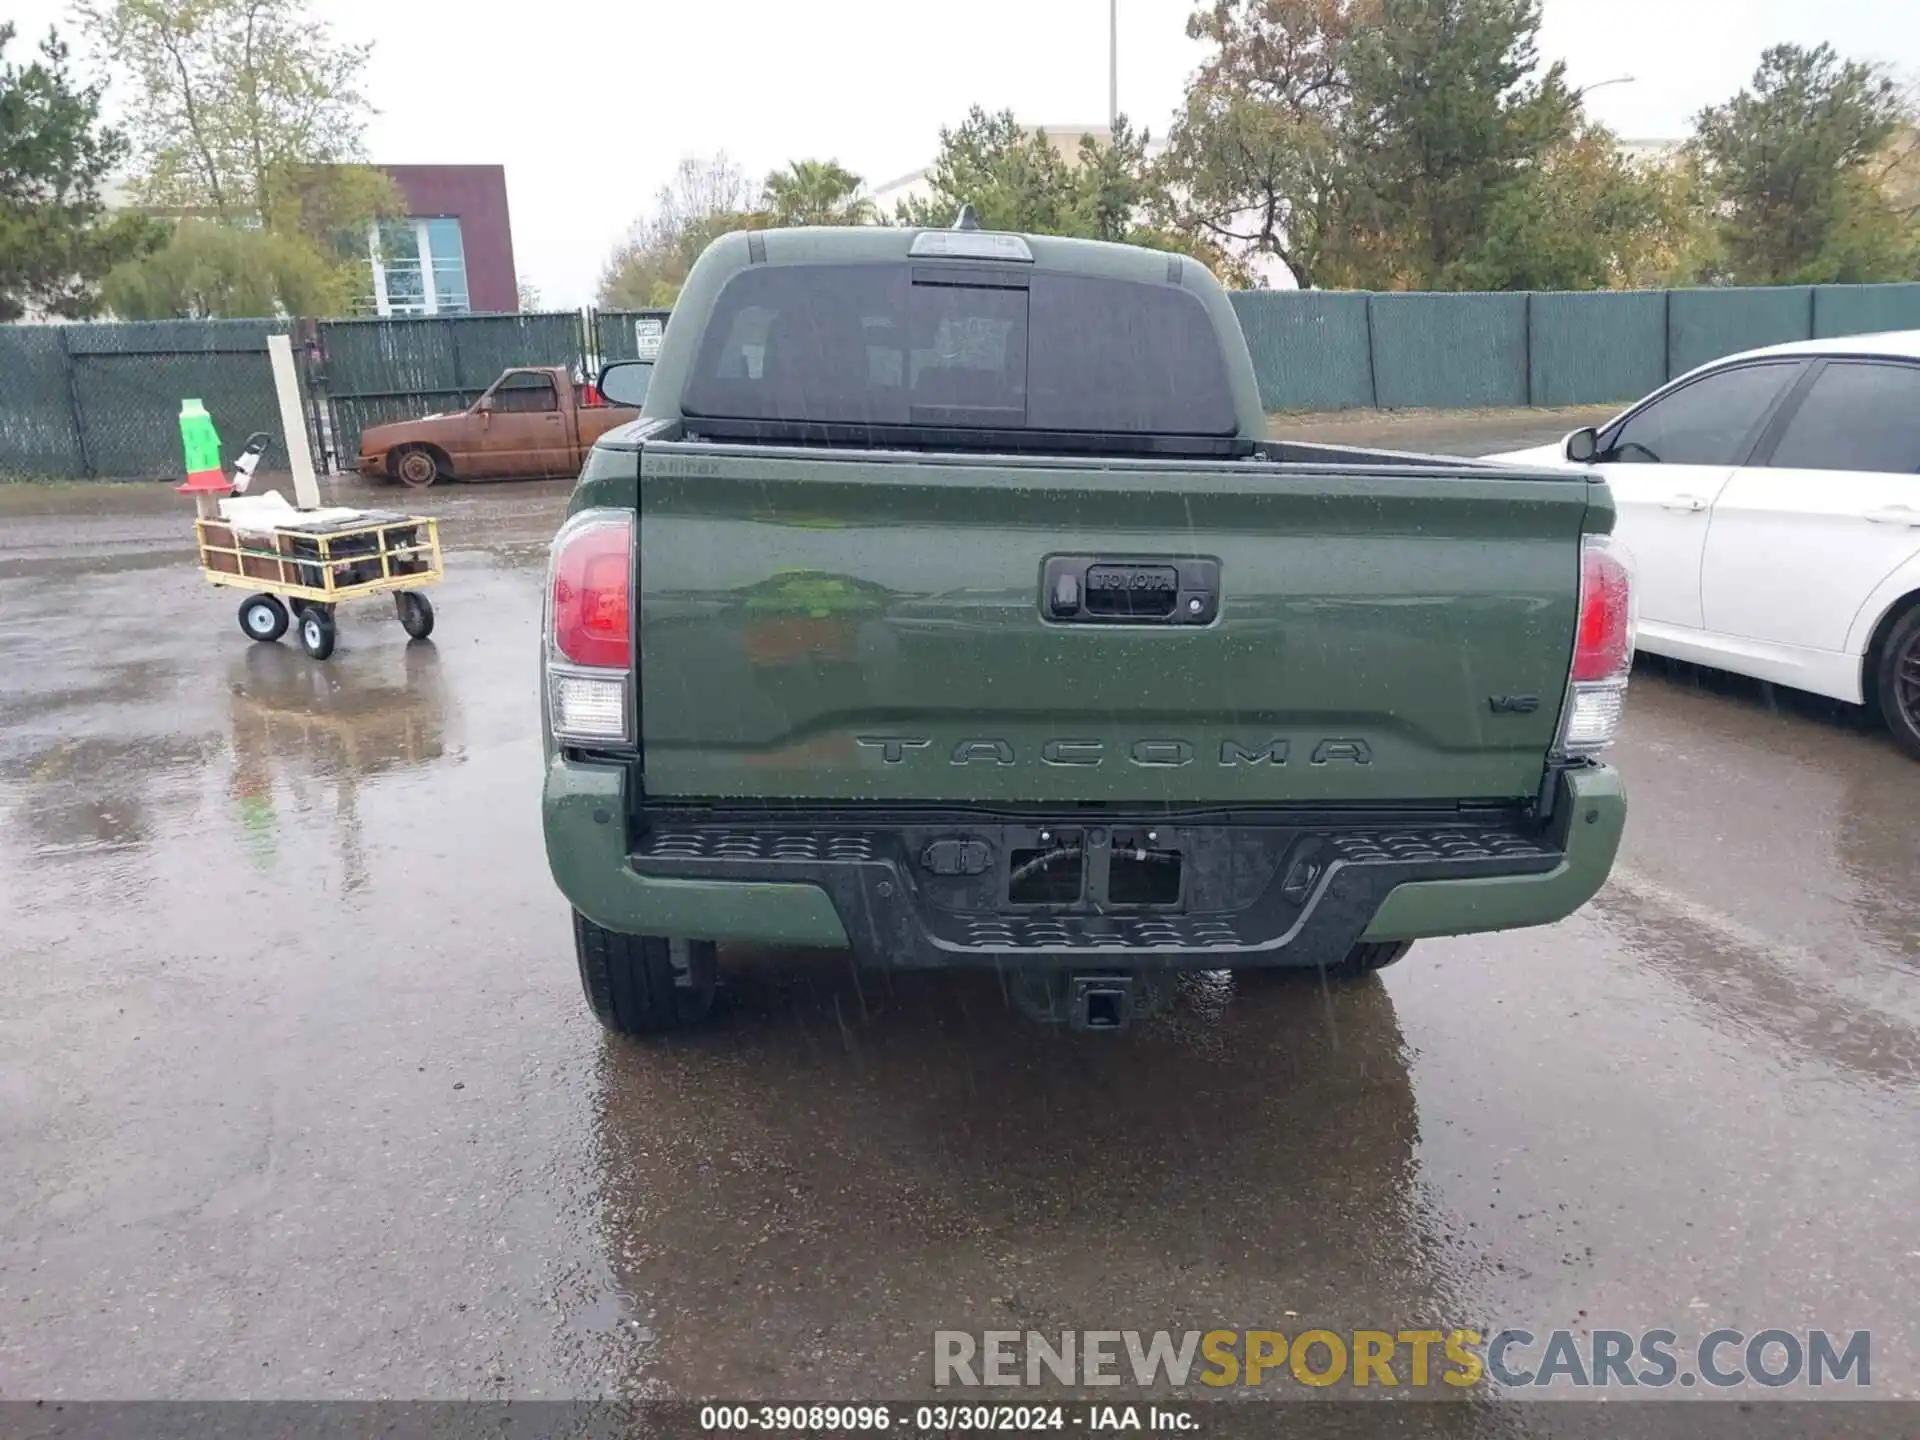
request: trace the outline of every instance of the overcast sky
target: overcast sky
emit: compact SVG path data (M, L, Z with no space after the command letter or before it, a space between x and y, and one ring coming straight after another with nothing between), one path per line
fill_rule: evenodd
M958 120L970 104L1012 108L1024 123L1101 124L1107 111L1107 0L728 0L728 4L590 3L503 6L436 0L329 0L320 6L343 36L377 41L364 88L380 111L368 130L372 158L391 163L502 163L506 168L518 268L552 306L589 303L608 248L684 156L726 151L754 176L795 157L836 158L877 185L930 162L940 125ZM1681 136L1693 112L1736 91L1769 43L1831 41L1844 53L1920 73L1920 5L1910 0L1544 0L1543 55L1566 60L1576 85L1629 75L1635 82L1597 89L1588 103L1601 120L1632 139ZM1121 109L1162 133L1201 52L1182 32L1193 0L1119 0ZM63 0L15 0L1 7L29 37L65 15Z

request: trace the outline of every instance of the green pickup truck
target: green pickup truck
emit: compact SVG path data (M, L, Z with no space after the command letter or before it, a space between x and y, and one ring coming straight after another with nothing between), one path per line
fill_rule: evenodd
M1301 966L1357 978L1403 956L1413 939L1551 923L1586 903L1610 871L1626 813L1619 777L1594 758L1615 736L1632 658L1632 588L1605 484L1586 474L1271 441L1235 312L1204 266L1166 253L1054 237L873 227L732 234L707 249L681 293L636 421L595 444L553 547L544 634L545 833L552 874L574 909L579 970L592 1011L618 1033L656 1032L700 1020L713 1006L719 941L846 949L869 967L992 967L1024 1012L1084 1029L1117 1029L1158 1003L1179 971ZM621 404L627 377L613 364L601 376L610 403Z

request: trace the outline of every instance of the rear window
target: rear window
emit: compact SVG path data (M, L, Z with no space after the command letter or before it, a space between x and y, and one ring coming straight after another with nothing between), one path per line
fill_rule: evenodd
M1199 298L1174 286L977 265L753 266L731 277L718 299L681 406L688 417L864 426L918 426L965 430L1234 436L1238 421L1215 331Z

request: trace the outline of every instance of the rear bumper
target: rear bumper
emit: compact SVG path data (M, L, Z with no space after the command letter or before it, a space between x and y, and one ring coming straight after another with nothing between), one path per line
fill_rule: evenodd
M625 769L553 756L548 766L543 807L549 861L557 884L577 910L604 927L625 933L852 949L864 963L899 967L1008 966L1069 969L1158 966L1195 969L1332 965L1356 943L1496 930L1549 923L1574 912L1595 893L1611 868L1625 820L1625 797L1616 771L1594 765L1561 774L1552 821L1536 832L1467 817L1215 826L1168 825L1188 852L1193 886L1210 885L1216 898L1232 889L1244 902L1235 906L1066 913L1057 909L1008 910L954 903L953 883L931 880L919 860L926 836L954 828L926 818L883 825L793 813L718 820L693 813L664 814L637 837L629 835Z

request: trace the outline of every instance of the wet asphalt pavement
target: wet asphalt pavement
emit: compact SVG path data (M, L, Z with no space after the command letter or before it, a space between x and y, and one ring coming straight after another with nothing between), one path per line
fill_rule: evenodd
M343 607L340 652L316 666L290 645L251 646L189 560L185 514L85 495L0 508L0 1397L914 1397L927 1392L934 1329L1448 1328L1871 1329L1874 1395L1920 1397L1920 883L1920 770L1849 710L1690 670L1642 664L1617 760L1635 807L1616 878L1589 909L1552 929L1427 943L1377 982L1325 994L1313 981L1196 979L1165 1018L1120 1038L1059 1036L1009 1014L991 977L857 977L836 954L727 953L725 1014L708 1031L645 1047L603 1036L579 1000L567 919L540 845L535 650L543 559L564 486L434 492L450 554L434 641L414 646L377 601Z

